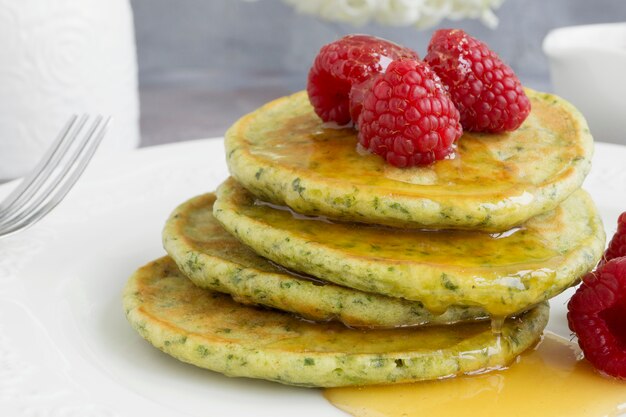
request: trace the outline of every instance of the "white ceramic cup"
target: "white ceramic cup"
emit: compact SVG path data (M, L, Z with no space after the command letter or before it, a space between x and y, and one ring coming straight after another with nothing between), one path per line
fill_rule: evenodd
M97 154L103 154L135 148L139 145L137 70L132 12L128 0L0 0L0 181L21 176L33 167L71 115L85 113L111 115L112 120L107 134Z
M584 115L589 123L591 132L596 140L626 144L626 23L613 23L560 28L550 32L543 41L543 49L549 59L552 82L556 93L573 103Z

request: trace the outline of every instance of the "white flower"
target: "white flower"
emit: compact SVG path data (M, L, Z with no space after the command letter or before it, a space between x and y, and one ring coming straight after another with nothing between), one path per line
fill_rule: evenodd
M379 2L378 0L335 0L331 1L327 0L283 0L286 4L291 4L298 12L308 14L316 15L325 20L337 22L348 22L358 26L366 23L371 20Z
M427 28L436 25L445 18L456 20L467 18L480 19L486 26L495 27L498 22L493 10L501 5L504 0L283 0L284 2L293 6L298 12L315 15L329 21L360 25L373 21L383 25L404 26L412 25L421 28Z
M426 0L384 0L382 1L378 1L378 11L375 16L375 20L382 25L397 26L407 26L413 24L423 17Z

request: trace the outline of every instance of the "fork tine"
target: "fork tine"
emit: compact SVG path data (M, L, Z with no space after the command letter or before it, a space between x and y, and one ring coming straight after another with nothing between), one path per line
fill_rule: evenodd
M82 116L76 125L78 117L73 115L61 132L51 147L43 156L35 168L4 201L0 208L0 218L12 210L18 210L25 202L29 201L33 194L40 189L52 170L57 166L59 162L66 153L76 136L80 131L86 121L86 115Z
M0 237L7 236L34 224L46 215L59 204L81 175L96 151L106 132L110 116L102 124L103 117L98 115L77 149L72 155L69 161L65 163L59 174L49 183L44 191L24 209L18 212L13 212L11 220L0 225Z
M5 228L10 227L17 219L22 217L43 201L47 196L46 191L50 193L71 167L71 164L65 163L60 171L55 170L71 151L73 145L85 124L88 118L87 115L82 115L77 128L68 135L68 139L63 142L59 148L59 152L53 155L55 159L44 164L42 169L35 174L36 179L22 194L20 198L7 207L0 220L0 227ZM80 146L74 155L81 150ZM43 189L42 194L36 194Z

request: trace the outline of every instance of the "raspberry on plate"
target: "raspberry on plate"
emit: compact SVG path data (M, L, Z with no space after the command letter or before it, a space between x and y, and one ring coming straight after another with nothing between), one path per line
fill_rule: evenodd
M394 61L389 65L386 72L375 77L369 90L365 93L362 111L358 121L360 145L383 157L391 164L398 167L425 165L444 158L454 151L453 145L463 132L459 120L459 112L445 91L437 75L423 62L407 58Z
M584 277L581 285L568 303L568 323L571 330L577 334L579 344L587 359L599 370L609 375L622 379L626 378L626 257L620 257L609 261Z
M322 47L315 59L308 75L307 92L315 111L324 122L335 122L341 125L351 122L349 96L352 85L361 83L376 74L383 72L391 61L403 57L418 58L417 54L410 49L377 37L365 35L349 35ZM352 111L356 118L360 110L360 105L356 104Z
M523 89L521 83L510 67L503 62L486 44L470 36L461 30L442 29L435 32L428 46L428 52L424 59L439 76L448 89L453 101L460 111L462 127L469 131L496 133L515 130L523 123L530 111L530 102Z
M616 232L610 242L601 262L602 264L611 260L618 257L626 256L626 211L619 216L618 221L618 227Z

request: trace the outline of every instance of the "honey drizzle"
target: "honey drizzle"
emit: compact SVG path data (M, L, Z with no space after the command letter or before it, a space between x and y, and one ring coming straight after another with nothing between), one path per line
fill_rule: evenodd
M495 334L500 335L502 332L502 328L504 324L506 317L500 316L492 316L491 319L491 329L493 334Z
M358 141L354 129L337 126L327 126L302 102L308 99L302 94L289 106L279 106L256 116L246 130L250 153L270 164L275 163L297 171L304 170L311 175L330 180L337 179L344 181L347 177L355 184L388 188L390 192L421 196L446 195L450 187L463 191L456 197L470 195L486 195L508 191L514 187L530 191L548 178L554 178L569 167L565 165L583 151L578 143L563 144L568 137L577 138L576 125L572 121L567 110L554 105L554 101L535 93L531 96L533 112L523 127L513 132L502 134L486 134L465 132L453 158L447 159L431 166L408 169L390 168L380 156L356 153ZM544 163L537 170L536 155L545 155ZM540 141L534 138L538 129L543 133ZM525 204L527 199L521 199L518 204ZM527 149L532 143L532 152Z

